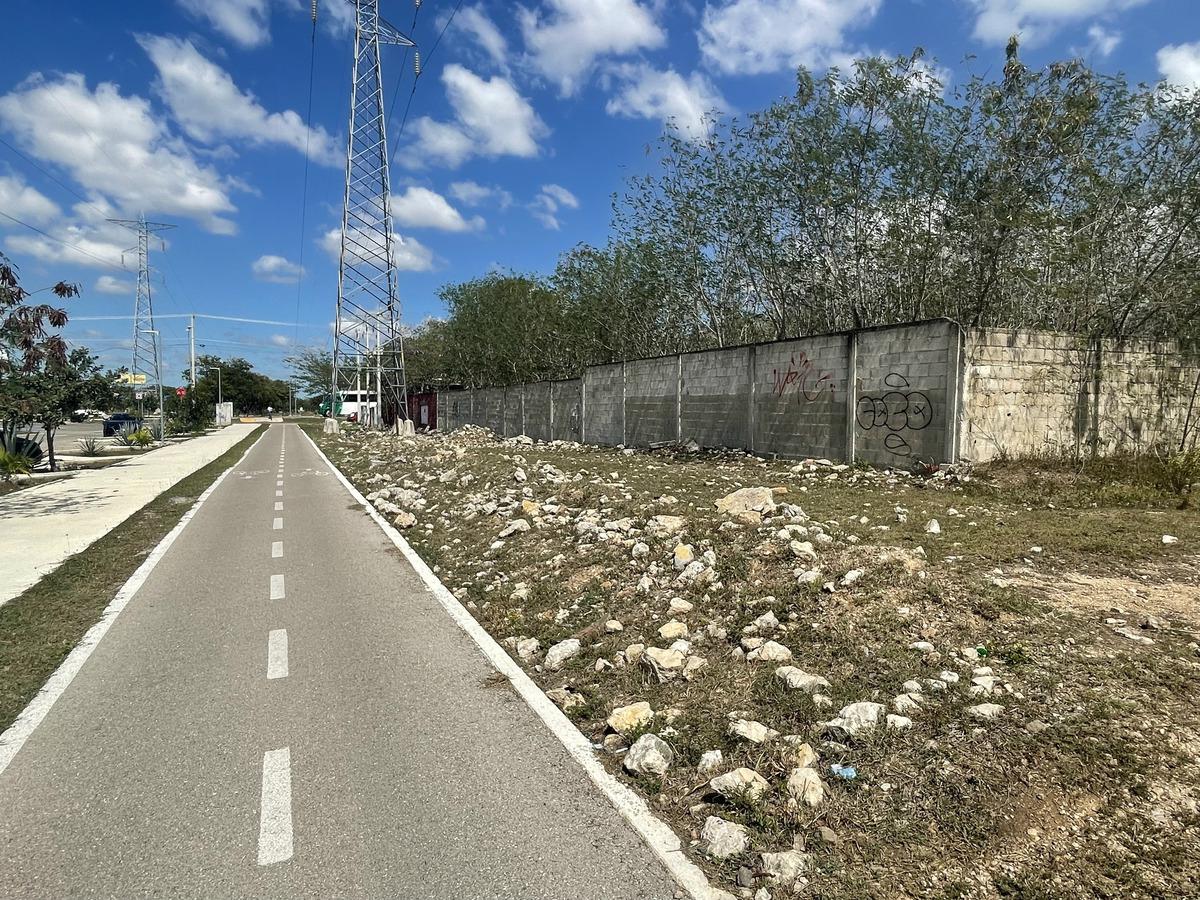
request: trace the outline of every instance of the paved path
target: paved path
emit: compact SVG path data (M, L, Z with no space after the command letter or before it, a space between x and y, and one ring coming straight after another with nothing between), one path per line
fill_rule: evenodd
M77 472L74 476L15 491L0 498L0 606L26 590L72 555L79 552L120 524L170 487L222 455L250 433L255 425L234 425L217 432L163 448L105 468Z
M506 686L490 684L488 665L294 425L274 425L197 512L50 712L0 777L0 897L271 897L562 900L602 898L666 900L676 889L652 855L535 716Z

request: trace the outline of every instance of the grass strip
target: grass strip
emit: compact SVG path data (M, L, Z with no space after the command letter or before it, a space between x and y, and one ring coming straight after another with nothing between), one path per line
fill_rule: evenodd
M94 623L123 584L205 490L257 440L265 426L261 426L221 456L175 484L100 539L73 556L20 595L0 607L0 732L8 727Z

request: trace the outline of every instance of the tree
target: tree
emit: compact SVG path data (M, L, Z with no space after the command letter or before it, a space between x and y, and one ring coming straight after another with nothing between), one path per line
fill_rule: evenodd
M25 381L24 391L32 418L40 423L45 433L47 455L50 471L56 471L55 438L58 427L68 420L73 410L85 407L104 407L110 404L115 394L112 384L106 381L96 358L87 348L79 347L70 351L64 360L48 358L38 373L17 376Z
M32 295L20 285L16 268L4 255L0 253L0 451L9 454L18 453L20 426L39 419L44 403L39 397L40 376L51 378L47 367L68 367L68 357L65 340L56 332L67 324L68 317L65 309L49 304L27 302ZM59 282L45 290L61 300L77 297L80 293L78 285Z
M292 381L296 386L298 393L308 398L314 406L329 393L332 381L332 355L329 350L315 347L300 347L282 360L292 372Z
M285 409L289 396L289 386L287 382L271 378L255 371L251 363L244 359L237 357L226 359L211 355L197 356L197 368L203 370L202 375L198 377L195 389L197 403L210 405L216 402L218 383L217 367L220 368L220 391L224 401L231 402L239 414L264 414L269 406L279 410Z

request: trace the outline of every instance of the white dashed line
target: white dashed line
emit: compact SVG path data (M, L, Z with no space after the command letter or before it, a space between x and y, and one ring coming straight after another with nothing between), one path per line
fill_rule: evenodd
M278 487L282 487L283 485L283 481L282 479L278 479L276 483L277 488Z
M282 558L283 554L283 541L276 541L272 543L272 558Z
M283 501L275 501L274 506L275 511L283 511Z
M284 574L276 574L270 576L270 599L275 600L284 599L285 595Z
M288 637L285 629L274 629L269 632L268 643L267 678L272 679L286 678L288 674Z
M275 496L277 497L281 497L283 496L283 492L280 488L275 491Z
M290 748L283 748L264 752L263 762L260 813L260 830L258 844L258 865L266 866L289 860L293 854L291 795Z
M273 530L283 530L283 517L275 517L273 520Z

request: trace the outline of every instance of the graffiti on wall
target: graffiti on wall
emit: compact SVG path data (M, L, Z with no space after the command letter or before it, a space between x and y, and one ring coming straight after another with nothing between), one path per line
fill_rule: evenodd
M923 430L931 424L933 416L932 403L925 393L911 389L907 378L903 374L893 372L884 377L884 384L889 390L877 396L861 395L856 406L856 420L859 427L865 431L880 429L887 431L883 442L885 449L895 455L907 457L913 452L904 432Z
M790 391L794 391L798 402L802 399L811 402L817 400L823 392L828 391L832 400L836 399L832 372L820 371L804 352L799 352L799 361L796 354L791 355L787 369L783 371L777 368L772 370L773 394L781 399Z

